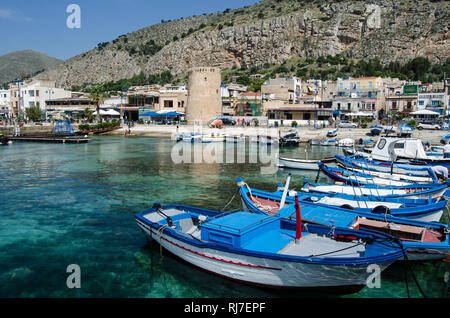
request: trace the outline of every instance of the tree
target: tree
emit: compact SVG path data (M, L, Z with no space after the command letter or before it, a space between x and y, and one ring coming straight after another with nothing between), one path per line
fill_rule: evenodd
M109 96L109 94L103 91L102 90L101 86L97 85L90 89L89 96L90 101L94 103L96 107L97 115L99 122L102 123L102 118L100 114L100 104L102 104Z
M88 109L90 108L85 108L84 113L84 114L86 118L89 123L92 123L94 117L93 114L92 110Z
M40 106L32 106L28 108L26 108L26 115L31 121L36 122L41 120L42 113L40 108L38 107Z

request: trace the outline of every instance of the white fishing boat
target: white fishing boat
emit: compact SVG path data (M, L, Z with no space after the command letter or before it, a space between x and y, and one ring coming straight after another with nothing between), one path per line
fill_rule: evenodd
M197 142L201 142L202 138L202 136L201 134L189 133L191 134L186 134L182 135L182 138L183 142L193 143Z
M225 140L225 136L221 134L216 133L212 133L209 135L203 135L200 142L205 143L220 142L224 142Z
M269 145L278 144L279 142L279 138L274 136L264 135L260 135L256 136L252 136L248 139L251 143L255 143Z
M338 145L338 141L333 139L328 139L330 140L322 140L320 144L322 146L336 146Z
M230 143L236 143L245 142L246 140L246 138L244 134L240 134L242 135L226 135L225 138L225 142Z
M355 145L355 141L353 139L347 138L345 139L343 139L339 140L338 145L340 147L354 147Z
M278 166L280 167L293 169L318 171L319 170L318 161L325 162L328 164L332 164L335 162L335 158L315 159L307 160L309 159L298 159L282 157L279 157L278 162Z

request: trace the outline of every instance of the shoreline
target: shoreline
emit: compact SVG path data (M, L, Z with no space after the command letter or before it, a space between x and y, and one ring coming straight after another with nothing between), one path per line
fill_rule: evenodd
M261 127L226 127L222 128L196 127L189 125L179 127L177 132L177 126L169 125L136 125L131 128L131 133L128 137L170 137L175 134L182 134L196 132L200 132L209 135L213 133L235 135L244 135L248 137L256 136L259 134L278 132L280 130L289 130L294 128L284 127L273 128ZM340 128L337 136L329 139L343 139L350 138L356 141L360 139L368 140L369 139L378 140L379 136L370 136L370 128ZM318 138L326 138L327 133L335 127L319 128L315 129L312 127L298 127L296 129L302 142L307 142L311 139ZM415 130L412 135L412 138L418 138L425 142L429 141L434 145L441 145L442 136L449 132L441 130ZM101 134L103 136L125 136L126 126L114 131ZM391 134L394 136L397 134Z

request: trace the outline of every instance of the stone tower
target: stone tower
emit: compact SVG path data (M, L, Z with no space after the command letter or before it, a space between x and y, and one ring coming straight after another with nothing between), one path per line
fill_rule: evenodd
M221 114L221 72L220 68L210 67L198 67L190 69L188 86L189 86L187 103L186 108L186 118L189 124L199 123L200 120L202 125L206 125L210 121Z

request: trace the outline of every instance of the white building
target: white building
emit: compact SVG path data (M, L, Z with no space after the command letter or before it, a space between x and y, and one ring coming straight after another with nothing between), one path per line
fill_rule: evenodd
M11 112L11 105L10 90L0 90L0 117L9 117Z
M45 112L47 108L51 108L51 101L53 100L72 97L72 93L61 88L55 88L55 81L33 81L29 83L25 83L23 87L21 87L21 97L23 98L22 105L24 109L35 106L38 106L41 110Z
M446 100L446 98L445 93L424 93L426 94L420 93L422 94L418 94L418 110L423 110L425 109L437 112L443 114L445 106Z

